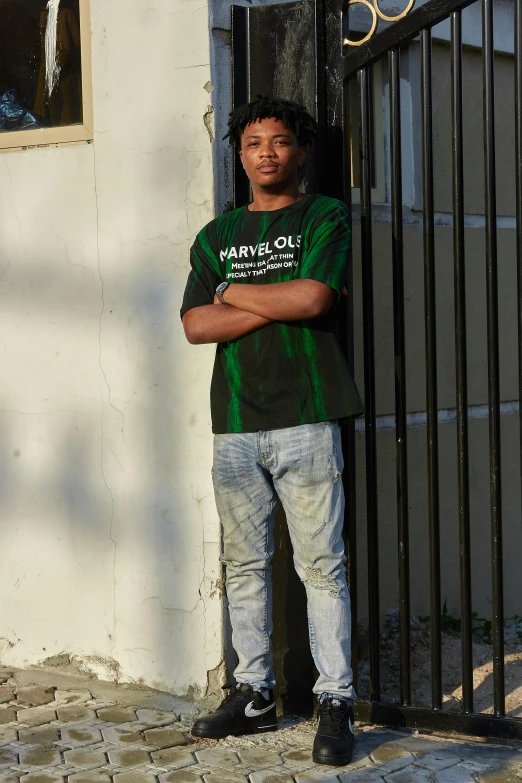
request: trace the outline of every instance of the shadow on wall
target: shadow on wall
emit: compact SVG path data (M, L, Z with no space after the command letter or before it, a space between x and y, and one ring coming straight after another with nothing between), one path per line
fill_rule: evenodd
M191 683L205 683L209 626L217 639L216 656L220 649L219 596L214 597L215 617L210 612L212 585L205 582L205 538L210 561L219 548L210 478L211 439L208 410L207 356L194 354L185 341L178 313L188 268L187 212L182 215L183 226L172 225L171 239L160 230L140 241L100 229L97 242L97 206L102 214L103 196L94 202L92 148L82 147L72 152L44 151L39 163L51 152L56 156L47 169L47 183L57 195L55 202L33 192L25 206L24 180L32 176L21 157L5 165L16 185L0 202L0 222L4 239L0 268L0 326L4 340L0 422L0 511L3 522L2 547L5 559L0 581L3 594L1 659L12 665L34 664L65 652L76 658L75 663L104 677L119 677L186 693ZM150 185L141 179L138 190L164 198L158 170L166 181L165 160L147 156ZM88 160L81 177L73 165L66 173L58 161L67 155ZM111 204L103 224L117 223L123 204ZM68 221L66 203L76 200L90 202ZM195 221L206 222L204 202L195 205ZM34 215L31 233L22 229Z

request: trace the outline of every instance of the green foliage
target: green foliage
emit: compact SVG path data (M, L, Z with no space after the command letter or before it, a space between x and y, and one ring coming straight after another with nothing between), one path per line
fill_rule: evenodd
M447 606L447 598L443 605L441 617L441 631L447 631L449 630L454 631L460 631L460 619L453 616L449 613Z
M477 612L472 612L472 634L482 642L488 644L492 644L492 620L479 616ZM448 611L447 598L444 602L441 615L441 631L449 631L460 632L461 628L461 623L460 618L455 617ZM522 616L516 614L504 620L504 627L514 626L516 635L522 642ZM418 620L422 623L429 623L430 615L426 616L419 616Z
M472 633L480 638L483 643L492 644L492 621L479 617L477 612L472 612Z

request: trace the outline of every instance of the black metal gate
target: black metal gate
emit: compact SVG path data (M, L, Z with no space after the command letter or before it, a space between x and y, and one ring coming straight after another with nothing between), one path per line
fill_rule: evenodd
M234 10L234 100L237 105L261 90L305 101L312 108L309 91L314 88L313 103L321 129L314 166L308 177L318 191L352 202L351 149L358 147L363 316L362 329L364 346L366 527L370 689L368 700L356 704L357 717L372 723L466 733L482 736L522 739L522 721L506 715L505 700L501 455L500 430L499 331L497 240L497 185L495 155L493 0L431 0L358 47L341 46L343 31L349 28L347 13L354 0L343 9L333 1L320 1ZM476 108L483 121L484 154L486 294L484 313L487 325L488 400L494 714L473 712L472 543L469 474L465 245L462 39L462 11L469 6L481 4L483 105ZM408 476L408 426L406 396L404 250L403 225L403 164L401 157L401 51L415 39L420 39L420 66L422 177L422 211L425 335L431 666L431 707L414 705L411 683L410 578ZM436 219L434 201L432 65L432 27L450 19L451 95L447 97L451 120L452 232L453 239L460 602L460 630L462 661L462 697L460 713L443 711L441 636L441 577L436 300ZM386 68L389 98L389 152L393 325L400 669L400 700L387 704L381 693L381 627L377 453L377 422L375 364L372 187L376 167L371 89L373 69L380 63ZM514 0L515 114L516 251L517 255L519 400L522 387L522 0ZM355 432L353 424L345 432L347 511L351 595L353 604L354 660L357 664L357 556L355 498ZM284 79L281 62L293 23L285 13L299 15L306 5L314 56L305 62L295 59L288 73L300 74L302 89ZM353 303L347 301L346 351L353 364ZM281 40L270 39L270 13L281 16ZM350 137L350 106L358 112L359 140ZM238 170L235 182L238 204L246 197L245 184ZM349 94L355 79L358 84L357 106Z

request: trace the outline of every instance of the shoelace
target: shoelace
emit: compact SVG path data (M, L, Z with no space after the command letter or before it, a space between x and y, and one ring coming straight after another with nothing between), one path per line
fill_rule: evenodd
M342 706L336 707L328 701L321 706L320 717L320 728L322 734L325 730L339 734L341 731L343 722L348 718L348 709Z
M250 701L252 697L251 693L248 691L242 691L234 686L224 686L223 690L229 690L229 692L219 707L222 708L229 707L238 702L246 701Z

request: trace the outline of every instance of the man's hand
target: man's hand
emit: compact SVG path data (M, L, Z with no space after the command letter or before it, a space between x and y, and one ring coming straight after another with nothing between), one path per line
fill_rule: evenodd
M336 296L335 290L326 284L310 279L298 279L285 282L261 285L251 284L230 284L223 294L226 303L245 311L268 319L272 321L288 321L315 318L324 314L331 308L334 303Z
M233 284L227 288L224 295L227 300L231 293L235 300L242 297L242 289L248 289L242 306L229 302L221 303L215 294L212 305L205 305L188 310L183 317L183 324L187 340L192 344L201 344L232 341L261 328L276 320L297 320L316 317L331 308L335 297L335 291L325 284L310 280L296 280L287 282L262 285L244 284ZM279 317L267 317L251 311L245 308L259 305L260 299L262 309L280 313ZM344 287L342 294L347 296L347 291Z
M215 296L214 304L201 306L190 309L183 315L183 326L188 342L192 344L200 344L226 342L237 339L245 335L255 331L269 324L270 320L247 312L229 305L220 303Z

